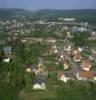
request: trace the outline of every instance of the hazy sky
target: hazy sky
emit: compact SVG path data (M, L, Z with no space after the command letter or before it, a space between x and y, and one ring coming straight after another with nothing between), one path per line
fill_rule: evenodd
M20 8L32 10L43 9L49 9L47 8L54 9L88 9L86 8L91 9L96 9L96 0L0 0L0 8Z

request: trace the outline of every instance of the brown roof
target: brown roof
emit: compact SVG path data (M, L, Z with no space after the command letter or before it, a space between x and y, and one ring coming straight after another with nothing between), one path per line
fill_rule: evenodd
M82 67L85 68L89 68L89 65L91 65L91 61L89 59L87 60L83 60L82 63Z
M64 72L62 71L60 71L57 73L59 78L63 76L64 74Z
M74 59L78 59L77 60L82 58L81 53L77 52L79 53L75 54Z
M70 51L70 55L74 56L74 49L71 49Z
M91 71L81 71L79 74L80 77L86 77L88 79L93 79L94 73Z

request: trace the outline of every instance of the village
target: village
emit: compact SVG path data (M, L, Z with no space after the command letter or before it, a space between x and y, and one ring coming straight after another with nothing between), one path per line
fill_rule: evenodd
M24 67L23 70L25 74L23 75L25 78L26 88L28 89L29 88L35 90L48 90L48 88L54 88L57 83L58 86L58 82L63 82L67 84L68 81L72 81L76 80L83 81L89 81L96 82L96 45L93 43L91 46L90 41L95 41L96 39L96 33L93 29L96 27L89 24L87 23L89 22L77 22L75 18L60 18L56 19L61 21L59 22L45 22L39 19L38 21L31 22L23 16L22 15L22 19L13 19L12 21L8 21L8 20L4 22L0 21L0 60L6 67L11 65L9 64L13 62L16 62L19 64L18 62L22 63ZM87 38L85 35L84 40L89 41L89 44L84 42L82 39L84 37L81 37L81 40L77 39L78 40L73 39L76 38L75 35L79 35L78 34L82 36L85 34L87 34ZM10 67L9 68L7 72L7 82L10 82L10 75L11 77ZM19 62L19 58L20 56L20 60ZM1 34L4 33L5 31L5 34Z

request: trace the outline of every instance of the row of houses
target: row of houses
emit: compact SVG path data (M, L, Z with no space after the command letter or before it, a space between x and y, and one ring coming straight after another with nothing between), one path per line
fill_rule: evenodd
M91 71L92 64L93 60L95 61L95 58L93 58L93 55L95 56L96 55L96 53L95 53L96 51L93 49L90 50L92 54L90 59L90 55L89 58L86 58L82 56L83 49L79 47L79 48L77 48L76 50L73 50L73 52L69 53L72 54L74 62L80 64L80 68L79 68L80 70L76 73L76 76L78 80L96 80L96 74L95 74L96 72ZM93 59L92 58L93 58Z
M91 52L91 56L90 54L89 58L83 57L82 53L85 49L86 51L86 49L80 47L74 48L76 49L72 48L73 47L69 44L65 45L64 46L64 51L62 51L68 55L66 56L72 57L70 58L74 60L73 61L79 65L79 68L77 69L79 69L75 75L78 80L92 80L92 81L96 80L96 72L92 71L91 70L92 66L92 62L96 61L96 49L92 48L89 49L91 50L87 49ZM63 53L61 54L60 54L56 45L52 47L53 54L58 55L59 55L59 59L58 57L59 62L62 61L63 61L64 65L64 67L65 69L69 67L70 65L66 58ZM64 75L64 71L63 74L60 76L63 76ZM64 78L66 76L62 77Z
M40 62L39 60L38 64L36 64L28 65L26 69L26 72L31 73L35 74L34 75L33 80L33 89L36 90L34 89L46 90L47 89L46 86L46 81L48 76L48 72L47 71L46 72L42 61L40 58Z
M7 46L3 47L3 49L1 51L3 55L0 55L3 57L1 57L3 62L8 63L12 60L10 59L13 59L13 55L12 54L13 48L10 46Z

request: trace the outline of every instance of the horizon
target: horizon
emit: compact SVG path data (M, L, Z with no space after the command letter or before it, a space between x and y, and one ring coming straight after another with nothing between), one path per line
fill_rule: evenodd
M96 9L96 5L95 7L96 3L96 0L70 0L72 1L68 0L38 0L40 1L36 0L0 0L0 8L13 8L20 9L29 10L33 11L31 10L35 11L33 10L49 9L61 9L66 10L67 9L71 10L72 9Z
M96 8L87 8L75 9L60 9L54 8L56 9L53 8L49 9L51 8L47 8L35 9L29 10L31 9L18 8L0 8L1 9L5 9L5 10L9 9L12 10L10 9L16 10L14 9L20 10L18 9L28 11L33 11L46 10L96 10Z

